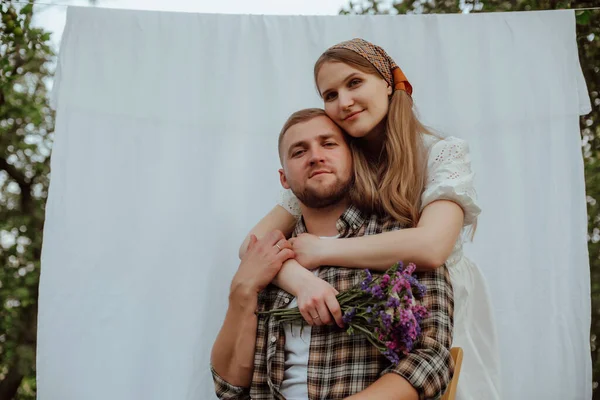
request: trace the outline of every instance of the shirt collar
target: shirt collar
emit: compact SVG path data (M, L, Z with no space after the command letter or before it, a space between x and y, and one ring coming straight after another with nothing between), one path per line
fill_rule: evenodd
M355 236L366 220L365 214L354 205L350 205L336 222L336 227L341 238ZM303 217L300 217L296 225L294 232L294 236L297 236L303 233L307 233L307 231Z

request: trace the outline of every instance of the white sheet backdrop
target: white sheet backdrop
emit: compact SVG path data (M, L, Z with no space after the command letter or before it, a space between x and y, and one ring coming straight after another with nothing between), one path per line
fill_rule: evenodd
M70 8L60 53L54 93L57 121L43 253L39 316L38 387L40 400L185 400L214 398L208 366L210 348L226 310L228 282L237 267L237 248L247 230L276 203L278 192L276 139L279 128L291 111L320 104L312 79L312 64L327 46L359 35L384 47L402 67L415 88L415 99L424 121L438 130L470 140L483 212L474 244L467 249L489 279L497 316L503 367L503 387L505 399L589 399L591 395L591 365L589 352L590 296L583 169L577 116L591 109L577 57L574 16L571 11L439 16L296 17L212 15L77 8Z

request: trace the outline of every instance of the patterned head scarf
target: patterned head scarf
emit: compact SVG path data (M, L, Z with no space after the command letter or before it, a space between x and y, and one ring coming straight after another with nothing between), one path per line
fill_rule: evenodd
M345 49L353 51L367 60L375 67L387 82L391 86L396 90L402 90L412 96L412 87L402 71L390 56L380 47L360 38L356 38L351 40L340 43L331 47L330 49Z

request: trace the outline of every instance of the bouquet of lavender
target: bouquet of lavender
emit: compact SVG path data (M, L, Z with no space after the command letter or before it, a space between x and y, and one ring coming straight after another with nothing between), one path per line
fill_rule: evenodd
M401 355L409 353L421 332L421 322L429 314L424 306L415 303L415 299L422 299L426 291L425 286L419 283L413 275L416 266L411 263L406 267L400 262L395 264L382 275L373 277L369 270L365 270L365 277L360 285L340 293L336 296L341 308L347 333L351 335L357 333L362 334L382 353L394 364L398 363ZM259 313L277 318L282 323L287 322L304 321L299 309L297 308L279 309Z

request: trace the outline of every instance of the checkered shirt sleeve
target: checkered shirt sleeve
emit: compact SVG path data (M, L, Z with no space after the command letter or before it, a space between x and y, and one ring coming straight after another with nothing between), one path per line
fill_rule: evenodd
M212 374L215 388L215 392L218 398L222 400L250 400L250 389L241 387L235 386L224 380L214 369L211 364L210 370Z

